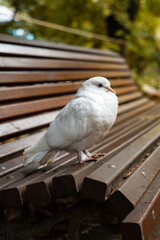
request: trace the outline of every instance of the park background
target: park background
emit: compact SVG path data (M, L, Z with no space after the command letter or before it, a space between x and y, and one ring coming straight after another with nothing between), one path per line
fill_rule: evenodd
M160 96L160 10L160 1L156 0L76 0L23 0L1 0L0 13L0 32L2 33L29 39L41 40L95 48L104 49L108 49L120 52L126 57L132 72L134 78L141 89L156 96ZM81 34L74 34L74 29ZM56 24L58 27L56 30Z

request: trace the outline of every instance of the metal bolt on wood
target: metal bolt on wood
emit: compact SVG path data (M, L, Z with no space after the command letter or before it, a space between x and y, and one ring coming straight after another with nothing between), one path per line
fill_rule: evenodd
M0 170L5 170L6 168L7 167L1 166L0 165Z
M147 178L147 174L146 173L142 171L143 172L141 172L144 177Z
M108 167L111 168L116 168L116 166L112 164L109 164Z
M152 218L155 219L156 218L156 214L154 208L152 211Z
M13 174L12 176L8 176L7 178L10 179L14 179L14 178Z

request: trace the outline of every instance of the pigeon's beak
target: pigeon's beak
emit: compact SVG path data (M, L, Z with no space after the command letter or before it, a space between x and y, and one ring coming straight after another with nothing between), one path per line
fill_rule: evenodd
M108 87L107 90L115 94L115 91L110 87Z

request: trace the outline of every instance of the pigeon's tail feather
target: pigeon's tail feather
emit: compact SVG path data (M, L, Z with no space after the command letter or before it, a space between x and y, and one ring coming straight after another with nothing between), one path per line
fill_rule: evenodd
M43 152L39 152L35 153L27 154L24 153L25 157L25 161L24 166L29 166L27 165L33 166L39 163L44 157L48 152L49 151L45 151Z
M39 163L47 154L50 150L51 149L48 145L46 141L45 134L39 141L32 146L29 147L24 150L25 161L24 166L31 165L29 166L33 166Z

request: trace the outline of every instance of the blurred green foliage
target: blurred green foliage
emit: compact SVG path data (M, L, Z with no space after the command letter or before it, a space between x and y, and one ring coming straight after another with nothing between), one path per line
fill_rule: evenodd
M66 26L100 34L116 38L120 38L126 40L128 53L128 62L135 76L143 82L150 83L158 89L160 86L160 80L159 76L160 70L160 46L159 42L160 38L160 20L159 16L160 8L160 0L93 0L40 0L1 0L2 4L9 6L14 8L15 13L20 13L38 19L59 24ZM43 27L22 21L11 21L13 22L2 24L0 26L0 31L4 33L10 33L12 29L22 28L34 34L35 39L39 39L76 45L106 49L106 48L113 49L117 51L121 50L120 46L111 42L106 42L94 39L87 38L69 33Z

